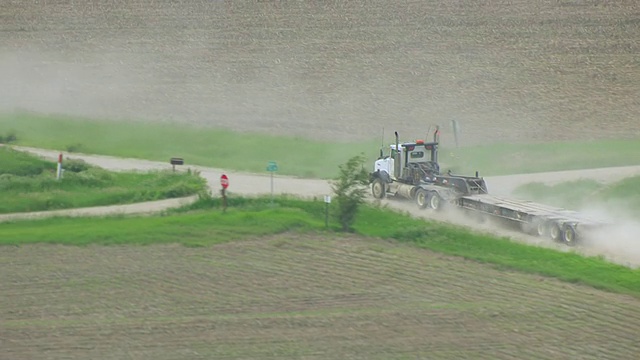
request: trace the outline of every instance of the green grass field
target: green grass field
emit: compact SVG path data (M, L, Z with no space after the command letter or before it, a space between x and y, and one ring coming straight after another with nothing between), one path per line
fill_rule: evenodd
M337 166L353 156L362 153L368 158L367 164L371 164L379 155L380 139L353 143L332 143L294 137L265 135L254 133L240 133L206 127L126 121L91 120L79 118L22 113L0 115L0 134L15 134L17 138L16 144L60 150L165 161L174 156L183 157L187 164L208 166L241 171L264 172L268 161L278 161L280 174L319 178L333 178L337 173ZM444 144L439 157L444 169L451 169L455 172L471 174L477 170L482 175L498 175L640 164L640 141L628 140L576 142L559 142L540 144L496 144L474 147L449 148Z
M0 213L27 212L122 204L181 197L196 194L206 188L206 181L195 173L162 171L145 173L127 172L111 172L92 166L80 161L65 161L64 166L66 170L61 180L56 179L56 164L25 153L1 146L0 151L0 191L2 198L0 205Z
M324 223L324 203L320 201L306 201L281 197L271 206L269 198L233 198L226 213L219 210L219 199L205 199L185 208L162 215L147 217L109 217L94 219L80 219L62 218L31 221L19 221L2 224L1 245L19 245L37 243L46 243L72 245L110 245L119 244L146 245L162 243L179 243L189 246L205 246L269 235L293 232L304 233L326 233L329 237L337 228L337 224L333 219L328 229ZM565 281L585 284L604 290L640 296L640 270L612 264L600 258L594 258L516 243L506 238L499 238L466 230L458 227L415 219L410 216L375 207L362 207L355 225L356 232L361 235L403 242L444 254L458 256L508 269L554 277Z

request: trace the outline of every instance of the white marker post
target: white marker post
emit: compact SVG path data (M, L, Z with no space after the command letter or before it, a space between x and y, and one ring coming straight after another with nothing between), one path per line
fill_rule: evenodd
M271 185L271 204L273 204L274 190L274 180L273 178L274 172L278 171L278 167L276 162L274 161L269 161L266 169L269 173L270 171Z
M325 208L325 227L329 228L328 227L329 213L329 205L331 202L331 196L327 195L324 196Z
M57 170L57 180L60 180L62 176L62 164L63 156L61 152L58 157Z

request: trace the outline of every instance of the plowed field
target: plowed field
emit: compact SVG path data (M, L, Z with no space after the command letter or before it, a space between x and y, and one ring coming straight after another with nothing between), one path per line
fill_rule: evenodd
M169 121L329 139L379 138L383 127L405 134L425 134L430 123L444 125L443 140L450 141L449 121L460 121L463 145L488 141L514 142L559 139L624 138L640 136L640 64L637 59L640 51L640 2L635 0L491 1L358 0L348 1L97 0L85 1L55 0L40 1L4 0L0 3L0 73L4 86L0 88L0 109L20 109L150 121Z
M37 246L7 247L0 253L0 335L0 359L245 359L249 358L366 359L635 359L640 350L640 300L530 275L501 271L482 264L442 256L408 246L351 237L332 238L287 234L280 237L249 240L206 248L190 248L174 245L139 247L92 247Z

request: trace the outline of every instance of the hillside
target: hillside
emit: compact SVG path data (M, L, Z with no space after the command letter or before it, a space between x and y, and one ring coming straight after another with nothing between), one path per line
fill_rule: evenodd
M13 0L0 3L0 75L6 85L0 89L0 110L23 110L154 121L169 121L333 139L380 138L382 127L410 134L426 132L428 125L459 120L463 133L463 143L541 141L556 139L626 138L640 136L640 63L636 60L640 47L640 3L630 0L607 2L584 0L542 1L348 1L307 2L295 1L152 1L133 0L122 2L103 0L76 2L50 0L38 3ZM446 130L442 140L452 140Z

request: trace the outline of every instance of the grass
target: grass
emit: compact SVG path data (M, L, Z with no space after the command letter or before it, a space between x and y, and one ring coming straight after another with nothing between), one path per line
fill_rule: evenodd
M56 164L3 146L0 150L0 191L3 195L0 204L0 213L27 212L121 204L181 197L196 194L206 188L206 181L195 173L189 172L174 173L169 171L161 171L145 173L127 172L110 172L79 161L67 161L63 164L66 170L62 179L57 181L55 173Z
M42 159L23 152L14 151L8 148L0 147L0 176L7 174L17 176L32 176L39 175L46 171L51 172L55 170L57 165L53 162Z
M43 243L73 245L87 245L91 244L108 245L144 245L168 243L181 243L187 246L207 246L250 237L281 233L295 229L318 228L319 222L309 218L305 212L295 208L276 208L248 211L229 210L226 212L205 212L189 213L173 216L129 217L109 217L97 219L83 218L70 219L62 218L33 221L27 227L25 221L3 224L1 245L15 245L33 243Z
M16 144L60 150L167 161L172 157L182 157L189 164L252 172L265 172L268 161L277 161L280 174L317 178L334 178L337 174L337 165L360 153L367 157L367 164L371 164L377 157L380 145L379 139L349 143L330 143L296 137L272 136L254 133L240 133L205 127L130 121L113 121L78 118L59 115L42 115L30 113L0 115L0 129L5 129L16 136ZM483 146L452 149L442 148L440 159L444 169L451 169L455 172L471 174L477 170L483 175L495 175L640 164L640 142L631 140L611 140L586 142L557 142L542 144L492 144Z
M61 116L42 116L30 114L0 115L0 128L12 129L17 135L17 144L52 149L163 161L168 161L172 157L182 157L186 164L190 164L253 172L266 172L268 161L276 161L278 165L278 172L282 174L316 178L329 178L337 174L336 165L344 162L355 153L363 152L377 155L377 145L368 142L358 143L332 143L313 141L308 139L262 135L257 133L238 133L225 130L203 127L129 121L103 121Z
M608 207L612 209L623 209L629 215L637 217L640 216L640 176L632 177L610 184L603 184L593 180L586 179L562 183L555 185L548 185L541 183L533 183L522 185L515 190L515 195L523 198L527 198L535 201L565 208L573 209L577 210L591 206Z
M329 235L338 228L334 220L328 229L324 227L324 204L321 200L307 201L279 196L273 206L268 198L232 198L227 212L219 211L220 199L204 199L189 206L161 216L139 217L110 217L94 219L78 219L64 218L29 221L18 221L0 224L3 235L0 241L1 245L19 245L29 243L49 243L73 245L103 244L131 244L146 245L158 243L181 243L188 246L206 246L254 237L294 231L305 232L325 232ZM585 284L604 290L640 296L640 271L610 263L601 258L582 256L513 242L506 238L500 238L469 231L463 228L416 219L404 214L389 211L385 209L365 206L361 209L354 227L357 233L366 236L410 243L422 248L498 266L502 268L553 277L566 281Z

